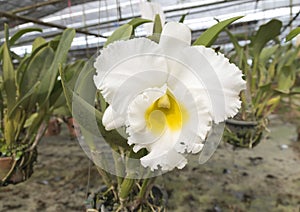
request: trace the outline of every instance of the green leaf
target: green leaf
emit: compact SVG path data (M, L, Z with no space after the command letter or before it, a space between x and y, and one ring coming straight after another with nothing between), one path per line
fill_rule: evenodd
M17 40L25 34L27 33L34 32L42 32L42 29L38 28L25 28L27 29L22 29L18 31L10 38L9 43L10 41L10 46L14 45Z
M133 30L133 26L129 24L125 24L121 26L114 31L111 36L109 36L104 46L104 47L108 47L107 46L115 41L122 40L128 40L132 36Z
M186 17L189 13L188 12L184 14L183 14L180 19L179 22L180 23L184 23L184 21Z
M26 121L24 125L24 128L27 128L31 126L35 119L36 120L38 116L38 113L33 113Z
M233 22L243 17L244 16L237 16L220 22L209 28L199 36L197 40L192 44L195 45L203 45L207 47L211 46L215 41L220 33L222 31L229 25Z
M25 95L34 85L37 81L41 81L38 92L36 95L39 99L40 103L44 101L45 97L47 94L49 89L50 83L49 79L50 79L53 73L50 68L54 58L54 54L53 50L49 47L45 47L47 48L44 48L35 55L34 56L28 65L25 71L24 71L22 80L20 84L20 93L21 97Z
M292 88L292 89L290 93L293 94L300 94L300 87L296 87Z
M290 66L284 66L281 70L278 77L278 85L276 89L278 91L282 93L287 94L290 92L290 88L294 85L295 79L295 74L294 69Z
M34 52L37 48L46 43L46 40L45 39L41 37L37 37L34 41L32 45L32 52Z
M16 103L13 107L8 115L9 118L14 115L14 113L19 106L24 105L24 102L28 101L33 93L36 93L38 87L40 83L38 80L33 87L19 100Z
M60 69L60 72L63 89L69 108L77 122L81 127L82 132L90 148L94 148L94 141L87 138L94 138L94 136L100 136L105 135L105 140L111 145L116 145L128 148L126 140L119 135L115 130L107 132L102 124L102 113L94 108L95 100L96 88L93 82L93 77L95 73L95 70L93 66L94 58L91 58L85 65L83 69L77 71L67 82L66 69Z
M254 57L258 57L265 45L271 40L276 38L280 33L281 28L282 26L282 22L278 20L274 19L265 24L261 25L255 36L252 39L250 45L252 48L253 53Z
M161 34L162 30L162 26L161 19L159 14L156 14L153 27L153 32L154 36L156 34Z
M62 34L59 44L55 52L55 55L53 61L49 70L48 71L53 73L49 74L50 78L48 78L49 82L49 84L47 96L45 99L46 100L49 98L55 83L56 79L58 75L58 71L60 67L62 67L65 62L67 58L68 52L70 48L74 37L75 37L75 33L76 33L74 29L66 29Z
M133 27L133 29L134 29L139 26L146 23L152 22L152 20L140 18L135 18L133 19L129 22L127 23Z
M266 47L268 48L263 48L260 55L260 62L263 63L267 62L271 57L272 56L274 55L279 48L279 45L273 45L275 46Z
M162 25L161 20L159 15L157 14L155 17L155 19L153 27L153 31L152 35L148 36L149 39L157 43L159 43L160 38L162 30Z
M7 105L8 111L9 113L16 101L17 90L16 86L15 77L15 73L11 59L9 49L6 41L3 45L3 65L3 85L6 95L7 101Z
M291 40L295 37L300 33L300 27L298 27L294 29L286 36L286 42L290 41Z
M66 100L63 91L62 84L61 80L57 80L54 88L50 96L49 101L50 105L52 108L53 109L66 105ZM77 61L72 64L67 65L64 69L64 71L66 74L66 81L68 82L72 80L75 81L71 84L73 84L71 88L73 89L78 77L78 73L77 75L76 72L80 73L85 64L85 61L81 60L75 60Z

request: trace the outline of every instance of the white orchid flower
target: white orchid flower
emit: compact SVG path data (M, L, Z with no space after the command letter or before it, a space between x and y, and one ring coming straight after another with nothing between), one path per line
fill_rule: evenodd
M140 5L141 17L147 19L154 21L157 14L159 15L161 20L161 24L164 25L165 21L165 17L164 12L160 4L159 3L151 2L140 2ZM147 23L143 25L147 35L148 35L152 34L153 28L154 23Z
M222 122L226 119L235 115L240 107L239 93L245 86L245 82L242 78L242 72L223 55L203 46L191 46L191 32L187 26L180 23L171 22L164 25L159 44L145 38L137 38L126 41L117 41L104 48L94 64L97 74L94 78L94 82L109 105L103 116L103 124L108 131L125 125L128 136L128 144L133 145L133 150L136 152L143 148L147 148L148 154L141 158L141 164L145 167L149 167L153 170L160 168L164 170L171 170L175 168L182 168L188 163L183 153L197 153L201 151L204 142L213 122L217 123Z

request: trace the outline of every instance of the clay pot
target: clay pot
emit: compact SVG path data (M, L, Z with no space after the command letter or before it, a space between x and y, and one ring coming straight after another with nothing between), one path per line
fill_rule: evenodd
M33 166L37 158L37 151L38 150L34 149L31 151L26 152L17 160L12 157L0 157L0 186L5 186L11 184L17 184L26 180L32 175L33 171Z
M68 117L70 118L66 118L64 121L66 122L69 132L71 139L73 139L80 136L81 134L79 125L77 123L73 117Z
M52 117L48 123L48 126L45 133L45 136L51 136L58 135L61 131L61 123L59 119L55 117Z

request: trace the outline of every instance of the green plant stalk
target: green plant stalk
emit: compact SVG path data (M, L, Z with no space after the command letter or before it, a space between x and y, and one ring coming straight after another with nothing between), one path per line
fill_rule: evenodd
M121 202L121 204L123 204L129 195L132 190L133 186L134 186L136 181L135 179L131 179L129 174L123 181L120 187L119 193L119 197Z
M111 175L104 170L97 166L96 167L97 169L101 177L101 178L106 186L109 188L113 187L113 183L112 180Z
M124 161L122 159L121 154L119 154L119 152L114 149L112 153L114 161L115 167L116 172L117 180L118 189L120 189L121 186L123 181L123 177L120 176L123 176L125 172L125 168Z
M143 182L140 190L137 197L139 197L137 198L143 201L146 197L148 191L149 193L149 189L154 182L156 178L154 177L152 178L148 178L144 179L144 181Z

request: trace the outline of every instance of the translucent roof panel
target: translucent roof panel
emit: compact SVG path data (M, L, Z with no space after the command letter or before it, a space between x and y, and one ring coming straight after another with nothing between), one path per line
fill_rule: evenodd
M68 5L57 6L58 2L53 1L53 4L48 4L35 8L40 11L35 17L36 11L26 13L26 3L34 3L30 0L15 0L23 2L19 9L16 3L4 13L2 8L0 8L0 14L6 18L1 18L2 23L4 21L10 23L17 20L21 23L11 27L11 34L19 29L29 27L39 27L43 29L42 36L50 38L58 34L66 27L71 27L77 29L77 34L72 46L72 50L77 51L79 55L82 49L93 49L102 46L108 36L119 26L127 22L132 18L140 16L140 4L141 0L120 0L76 1L68 0ZM300 25L299 15L300 7L300 1L292 0L187 0L157 0L152 2L159 3L162 7L167 21L178 21L182 15L187 14L185 21L192 31L194 39L202 33L206 29L216 23L216 19L221 20L241 15L245 17L233 23L231 29L233 33L243 33L248 34L252 32L260 25L274 18L281 20L286 29L281 35L287 34L290 29ZM20 51L31 51L25 47L37 36L37 33L32 33L20 40ZM216 44L224 44L228 42L228 38L225 34L221 34ZM45 10L50 10L51 6L56 8L50 16L48 11L45 16L41 17L41 11ZM38 20L39 22L26 20L25 21L24 17ZM142 36L143 34L143 26L137 29ZM14 11L14 17L8 17L7 13L11 15L11 11ZM46 26L42 23L51 23L51 26ZM3 32L0 32L1 37L3 38ZM10 3L16 1L6 1Z

